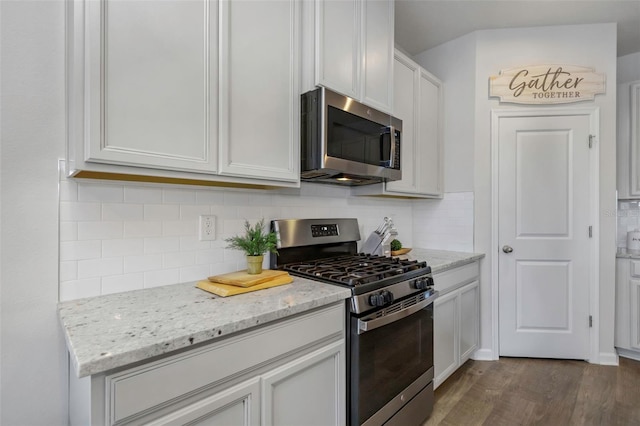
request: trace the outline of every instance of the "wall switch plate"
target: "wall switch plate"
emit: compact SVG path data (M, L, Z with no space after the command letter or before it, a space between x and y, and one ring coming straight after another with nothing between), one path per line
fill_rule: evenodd
M199 241L212 241L216 239L216 226L215 228L216 221L216 217L213 215L200 215L199 220Z

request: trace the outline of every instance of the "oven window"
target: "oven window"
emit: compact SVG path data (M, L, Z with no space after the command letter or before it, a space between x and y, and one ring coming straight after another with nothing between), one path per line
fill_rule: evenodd
M390 160L391 144L391 138L389 132L389 128L339 109L328 106L328 143L327 152L329 156L346 160L378 166L388 166Z
M433 304L414 314L382 327L357 335L357 318L351 317L351 350L350 354L351 380L351 424L361 424L365 421L433 366Z

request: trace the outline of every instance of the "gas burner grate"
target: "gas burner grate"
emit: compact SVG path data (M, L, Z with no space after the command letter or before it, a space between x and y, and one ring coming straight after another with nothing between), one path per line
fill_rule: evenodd
M365 254L350 255L328 258L285 265L284 269L307 277L335 282L352 287L373 283L394 277L398 277L413 271L421 271L430 272L430 269L425 262Z

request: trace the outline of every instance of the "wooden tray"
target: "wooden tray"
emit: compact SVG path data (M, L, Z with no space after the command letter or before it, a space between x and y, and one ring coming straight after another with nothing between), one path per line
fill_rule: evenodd
M208 280L199 281L196 286L197 287L208 292L215 294L222 297L226 297L255 291L269 288L291 283L294 279L285 272L286 275L282 275L274 278L266 282L248 287L243 287L212 282Z
M391 251L391 255L394 256L398 256L409 253L412 249L410 248L402 248L399 250L395 251Z
M263 272L259 274L249 274L244 270L215 276L207 277L210 282L243 287L250 287L267 282L279 277L288 276L287 271L275 270L263 270Z

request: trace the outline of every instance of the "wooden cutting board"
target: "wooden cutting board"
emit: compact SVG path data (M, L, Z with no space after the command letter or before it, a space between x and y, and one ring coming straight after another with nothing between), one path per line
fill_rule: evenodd
M196 286L201 289L219 296L224 297L260 290L291 283L293 279L289 274L285 272L285 275L281 275L273 278L268 281L248 287L243 287L232 285L217 283L206 280L199 281Z
M214 276L207 278L210 282L243 287L250 287L270 281L276 278L290 275L286 271L276 270L263 270L263 272L259 274L249 274L245 271L240 271Z

